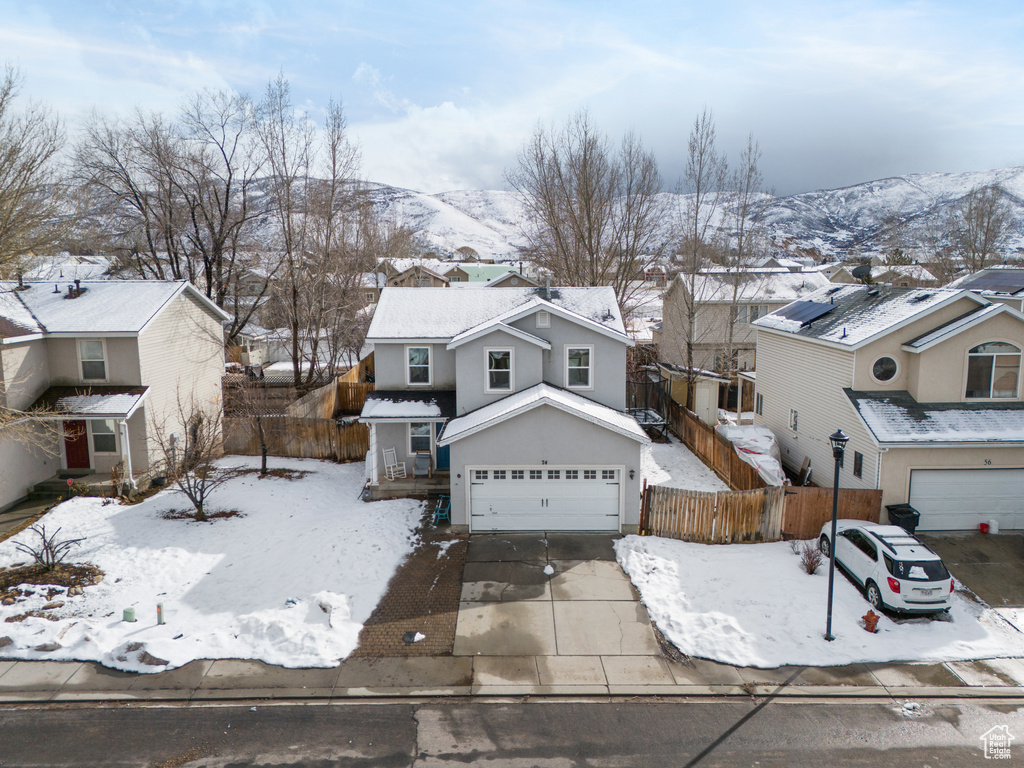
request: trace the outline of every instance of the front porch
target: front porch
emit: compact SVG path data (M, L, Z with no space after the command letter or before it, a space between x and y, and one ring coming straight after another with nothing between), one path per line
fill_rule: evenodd
M390 480L381 478L378 484L367 486L371 500L398 498L422 498L450 493L450 473L446 470L439 470L434 472L432 477L420 476L412 476Z

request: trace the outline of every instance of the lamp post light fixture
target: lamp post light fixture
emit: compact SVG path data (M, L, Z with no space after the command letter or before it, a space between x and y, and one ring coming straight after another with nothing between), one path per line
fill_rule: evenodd
M827 621L825 637L826 641L834 641L831 630L832 620L833 590L835 566L835 557L840 469L846 445L850 439L840 429L829 437L835 463L834 476L832 514L829 554L829 571L827 609Z

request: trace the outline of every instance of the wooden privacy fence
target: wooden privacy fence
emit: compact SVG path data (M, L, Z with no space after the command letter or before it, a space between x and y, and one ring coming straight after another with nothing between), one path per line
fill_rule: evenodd
M787 538L806 539L818 538L823 525L831 520L833 489L805 486L785 487L786 498L782 530ZM882 490L840 489L838 500L838 518L864 520L878 523L880 516Z
M356 461L364 459L369 449L369 432L366 425L358 423L339 423L332 419L307 419L287 417L268 417L262 419L269 455L299 458L333 459L337 461ZM260 443L255 419L224 418L224 451L229 454L260 455Z
M832 519L832 490L809 487L768 488L750 491L714 492L701 492L658 486L647 486L644 491L639 529L640 535L652 535L704 543L725 543L779 540L783 538L810 539L817 538L823 525ZM880 514L881 491L841 489L839 497L839 517L877 522Z
M357 414L361 412L368 393L374 391L375 385L371 383L357 383L343 381L339 379L336 386L335 414Z
M285 415L293 418L312 419L330 419L336 414L336 407L337 387L335 381L311 391L285 408Z
M670 403L669 413L670 429L680 440L734 490L741 491L760 489L770 487L759 476L756 468L742 460L736 453L734 446L711 427L703 422L694 414L674 401Z
M653 535L704 543L729 543L780 540L783 517L784 488L773 488L736 492L702 492L659 486L648 486L644 493L639 527L641 535Z

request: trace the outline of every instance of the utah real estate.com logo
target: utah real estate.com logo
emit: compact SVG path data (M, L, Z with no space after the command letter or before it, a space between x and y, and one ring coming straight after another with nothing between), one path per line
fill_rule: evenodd
M987 759L1010 759L1010 744L1015 738L1009 731L1008 726L1004 725L1000 725L992 728L980 737L984 746L984 757Z

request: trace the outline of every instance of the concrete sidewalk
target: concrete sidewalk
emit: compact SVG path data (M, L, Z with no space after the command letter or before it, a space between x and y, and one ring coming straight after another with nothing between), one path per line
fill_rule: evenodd
M341 699L367 697L480 696L505 697L548 696L681 696L890 697L1016 698L1024 695L1024 660L1005 659L937 664L859 664L833 668L787 667L769 670L736 667L700 659L672 660L664 654L637 593L614 560L612 537L557 534L472 536L466 559L452 656L375 657L351 656L337 667L325 669L288 669L246 660L197 661L171 671L153 674L121 673L93 663L41 661L0 661L0 703L95 701L194 701L269 699Z

